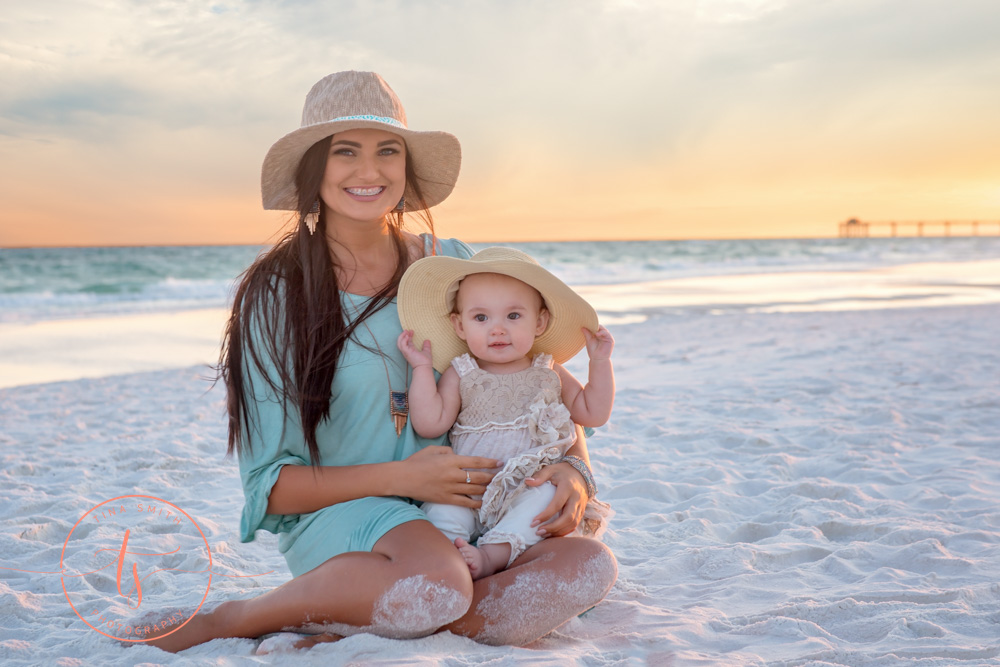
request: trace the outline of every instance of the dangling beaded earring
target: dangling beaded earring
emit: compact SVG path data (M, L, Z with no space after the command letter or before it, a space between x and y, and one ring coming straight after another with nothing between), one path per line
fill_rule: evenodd
M310 235L314 235L319 219L320 208L319 205L319 199L313 205L309 212L304 216L303 220L309 231Z
M397 227L402 227L403 219L403 214L405 207L405 196L400 199L395 208L394 211L396 214L396 223Z

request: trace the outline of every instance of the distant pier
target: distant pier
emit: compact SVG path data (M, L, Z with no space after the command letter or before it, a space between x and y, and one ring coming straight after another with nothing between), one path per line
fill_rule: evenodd
M862 221L855 218L839 223L839 238L866 238L872 236L872 230L887 229L887 233L874 235L883 237L914 236L920 237L927 236L948 237L957 236L1000 235L1000 221Z

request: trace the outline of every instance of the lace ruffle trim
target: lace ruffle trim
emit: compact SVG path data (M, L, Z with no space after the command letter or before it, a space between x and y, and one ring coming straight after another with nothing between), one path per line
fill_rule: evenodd
M531 415L524 415L513 421L509 422L495 422L491 421L483 424L473 426L469 426L456 423L452 428L451 433L455 435L460 435L468 433L486 432L496 430L512 430L525 428L530 423Z
M596 498L591 498L585 507L583 519L574 533L578 534L596 539L601 539L606 531L608 523L615 514L614 510L608 504L601 501Z
M466 353L452 359L451 364L455 369L459 376L462 377L466 375L470 372L478 368L478 366L470 354Z
M477 546L481 546L485 544L510 544L511 548L511 553L506 568L530 546L521 535L511 532L490 531L482 536L477 542Z
M551 354L543 353L539 353L533 358L532 363L532 367L537 367L552 368L553 359Z
M494 478L484 493L480 510L480 520L486 526L492 529L504 514L511 500L525 488L524 480L545 466L556 462L561 458L566 447L555 445L540 449L509 459L503 468Z

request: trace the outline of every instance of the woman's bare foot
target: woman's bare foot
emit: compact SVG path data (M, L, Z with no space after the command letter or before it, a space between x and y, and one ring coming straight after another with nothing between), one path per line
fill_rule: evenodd
M511 548L509 544L488 544L477 548L461 538L456 538L454 543L462 555L469 568L473 580L477 580L491 575L505 568L510 558Z
M307 649L320 643L336 642L344 637L330 632L316 635L305 635L288 632L283 632L266 638L260 644L255 652L256 655L265 655L275 653L284 653L302 649Z
M333 633L323 633L323 634L307 636L296 642L292 645L296 649L306 649L321 643L327 643L339 641L339 640L345 638L341 635Z
M180 628L165 626L161 629L152 631L144 636L144 643L172 653L176 653L196 645L224 635L220 634L220 614L224 614L223 608L229 606L231 602L224 602L213 610L200 612L191 618Z

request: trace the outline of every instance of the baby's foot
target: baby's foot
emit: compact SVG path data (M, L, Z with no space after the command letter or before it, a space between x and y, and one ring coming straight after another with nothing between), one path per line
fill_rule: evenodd
M456 538L454 543L462 555L468 566L473 580L477 580L493 573L487 556L484 551L470 544L461 538Z
M461 538L456 538L455 545L462 554L469 568L473 580L484 578L504 569L510 557L511 551L510 545L499 543L493 543L478 547L473 546Z

